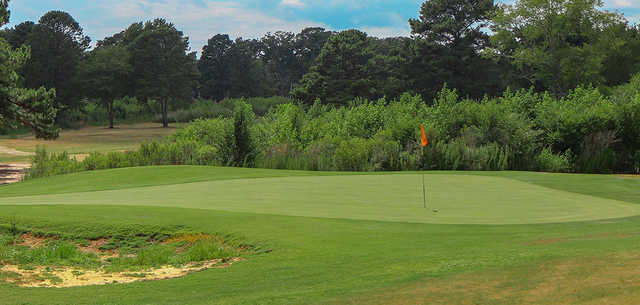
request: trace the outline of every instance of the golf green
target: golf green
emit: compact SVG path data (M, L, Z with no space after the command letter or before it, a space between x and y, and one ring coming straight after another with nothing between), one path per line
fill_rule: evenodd
M395 174L391 175L304 176L239 179L211 181L76 193L0 198L0 205L117 205L173 207L294 216L299 216L404 222L450 224L521 224L552 223L619 218L640 214L640 205L549 188L508 178L474 175L442 174L430 174L425 176L428 193L427 209L423 208L422 185L422 176L417 174Z

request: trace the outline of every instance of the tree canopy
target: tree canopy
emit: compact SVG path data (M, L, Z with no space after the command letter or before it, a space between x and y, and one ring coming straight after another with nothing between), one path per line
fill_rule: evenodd
M598 0L519 0L512 4L502 4L493 20L492 31L496 32L492 39L495 54L509 58L521 77L537 88L550 91L558 97L581 84L601 85L604 81L602 72L609 53L615 54L617 49L624 47L624 40L612 34L616 27L626 23L620 15L602 10L602 2Z
M0 37L0 128L17 128L23 126L29 127L34 130L36 137L48 139L56 138L60 131L54 126L54 122L56 115L56 110L53 105L53 100L55 96L55 91L43 88L35 89L27 89L20 86L21 81L18 71L25 63L29 58L29 47L22 47L15 49L4 39ZM0 26L9 22L9 12L7 7L8 1L0 1Z
M319 100L323 103L344 105L355 99L397 98L406 93L422 95L429 104L443 88L452 88L461 96L477 99L501 96L505 91L531 88L535 92L548 92L557 97L564 97L575 88L593 86L607 95L640 71L640 32L621 15L604 9L600 0L520 0L497 5L491 0L429 0L423 2L416 17L407 20L412 33L407 37L374 37L356 29L334 32L318 27L305 28L298 33L283 31L269 32L259 38L232 37L225 33L213 34L199 55L189 49L189 38L166 19L134 23L122 31L98 41L92 50L82 27L69 13L51 10L35 22L28 21L0 31L0 36L21 56L4 55L12 59L5 63L16 73L11 80L16 86L38 90L42 87L55 90L56 123L65 127L79 121L97 106L106 109L112 126L114 100L125 99L148 113L147 118L161 114L164 127L169 123L168 112L178 110L202 98L219 102L227 98L289 96L309 104Z
M117 45L111 46L102 46L92 51L79 67L80 83L85 95L88 97L95 98L107 108L109 116L109 127L114 129L114 100L126 96L130 88L132 68L130 63L129 54L125 47Z
M76 108L80 98L75 89L77 67L82 59L85 51L89 48L90 38L84 35L82 28L76 20L66 12L58 11L51 11L42 16L36 25L24 24L21 29L32 29L26 35L24 43L31 47L31 57L24 67L22 72L27 88L38 88L42 86L51 89L56 89L56 96L55 103L58 108Z
M131 63L133 70L133 77L135 84L135 94L142 99L155 99L161 102L162 108L163 127L168 127L168 103L183 98L187 99L193 97L195 84L198 74L196 63L195 53L189 52L189 42L187 37L172 24L163 19L156 19L145 23L140 33L128 46L131 57Z

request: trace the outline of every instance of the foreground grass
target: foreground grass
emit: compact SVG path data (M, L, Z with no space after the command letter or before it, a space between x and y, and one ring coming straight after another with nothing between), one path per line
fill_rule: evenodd
M405 222L288 216L214 210L134 205L141 202L141 197L130 197L129 206L78 205L0 206L0 223L7 224L10 217L16 217L20 224L49 231L72 232L94 228L110 228L144 226L185 227L203 232L232 232L272 252L256 256L229 269L210 270L174 280L94 287L59 289L23 289L1 284L0 289L5 304L346 304L522 304L530 300L550 304L587 304L611 301L616 304L630 304L640 296L635 284L635 274L616 272L633 265L640 250L640 217L548 224L498 225L454 225L409 223ZM590 186L610 187L619 178L604 176L567 176L571 186L589 192ZM620 179L618 198L632 197L638 185ZM529 296L540 288L561 282L553 288L546 299ZM77 193L78 200L92 200L102 192ZM163 179L154 180L153 169L130 169L129 175L138 170L146 171L147 178L162 184ZM206 191L206 183L201 189L182 192L184 202L188 202L193 192ZM74 176L89 183L100 177ZM78 190L86 191L87 186L78 182ZM237 173L229 171L227 177L237 179ZM152 200L162 199L166 194L159 193ZM235 205L246 205L245 201L234 201ZM210 170L209 175L216 176L219 172ZM191 171L180 166L176 171ZM378 189L379 195L390 189ZM246 187L248 193L256 183ZM606 299L612 296L622 296L616 299ZM391 213L394 207L385 207ZM13 188L0 189L0 193ZM535 200L529 203L535 208ZM502 188L506 192L515 190ZM521 176L526 173L512 173Z
M441 278L432 278L412 284L399 287L386 291L354 295L346 298L338 298L333 302L324 300L322 304L404 304L408 305L433 304L547 304L551 305L564 304L636 304L640 291L640 272L636 267L640 261L638 253L617 252L604 256L577 257L547 260L543 263L538 262L505 269L492 269Z

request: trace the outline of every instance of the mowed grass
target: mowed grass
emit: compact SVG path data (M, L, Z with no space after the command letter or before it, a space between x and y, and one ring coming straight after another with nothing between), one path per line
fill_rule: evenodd
M58 190L58 194L36 189L41 195L0 198L0 204L11 205L127 205L188 208L298 216L428 223L461 224L511 224L544 223L591 220L626 217L640 214L640 205L621 201L553 189L503 177L473 175L431 174L426 176L427 194L427 209L424 208L421 175L411 174L371 175L341 175L326 173L322 177L308 172L190 167L188 176L183 176L181 184L150 186L154 180L148 181L142 176L138 176L141 182L147 182L147 186L123 188L117 190L62 193ZM141 170L149 177L176 177L180 171L173 167L151 168ZM76 181L93 181L94 185L104 185L86 174L74 176ZM107 172L135 176L137 168ZM54 185L43 179L41 183L50 189ZM207 175L216 179L211 181L186 182L204 180ZM93 172L93 176L104 177L103 172ZM67 189L74 184L69 181ZM112 176L111 181L119 182ZM10 195L13 188L8 188Z
M64 289L24 289L0 284L0 290L5 304L520 304L529 303L552 304L631 304L640 297L637 281L640 272L630 267L639 261L640 217L606 219L617 213L634 215L637 201L624 201L637 191L640 181L610 176L565 175L568 187L581 192L568 192L560 182L554 189L540 186L545 180L536 173L430 173L426 176L434 205L444 216L422 209L420 174L403 174L342 176L335 173L316 173L187 167L125 169L56 177L39 183L35 180L0 189L0 224L6 224L14 216L20 225L44 230L66 231L119 226L184 226L196 231L232 233L271 252L252 256L228 269L210 270L174 280ZM576 222L570 218L557 219L552 223L540 223L549 209L569 215L574 211L583 218L592 209L598 210L593 220ZM451 221L448 210L467 214L456 219L471 221L474 214L485 222L498 222L502 224L436 224L427 222ZM59 185L72 185L56 194L27 197L30 192L46 192L44 184ZM607 198L597 196L593 186L616 189L618 193ZM524 224L509 224L507 212ZM557 205L541 198L557 199ZM117 189L118 180L123 183L123 189ZM437 188L448 191L437 195ZM474 205L485 206L489 213ZM179 184L167 184L172 178Z
M137 148L141 142L149 140L158 139L170 135L176 131L175 127L167 128L162 128L161 125L152 123L142 123L140 124L122 125L112 129L107 128L103 126L92 126L79 129L71 129L62 131L59 138L54 141L49 141L37 139L31 134L24 135L11 138L8 137L0 138L0 145L20 151L27 152L35 152L37 146L42 146L51 152L61 152L66 151L72 154L87 154L98 151L103 152L132 150ZM13 161L25 161L30 159L27 156L20 158L13 158Z

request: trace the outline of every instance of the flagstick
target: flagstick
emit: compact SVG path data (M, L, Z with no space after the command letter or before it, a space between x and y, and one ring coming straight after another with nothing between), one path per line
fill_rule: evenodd
M421 138L422 160L424 166L424 148L428 145L428 141L425 130L423 124L420 124ZM427 198L424 173L422 173L423 198L424 207L426 210L427 206Z
M425 180L425 176L426 175L422 174L422 178L423 194L424 207L426 210L427 206L426 193Z

